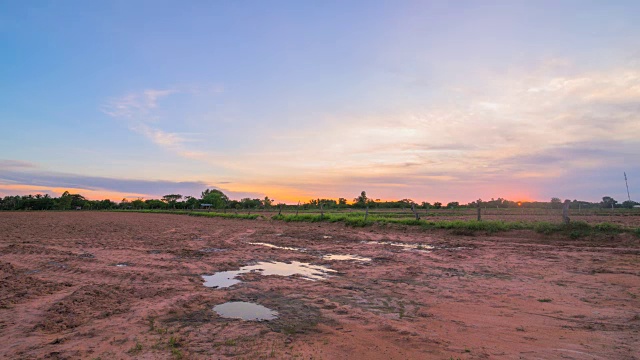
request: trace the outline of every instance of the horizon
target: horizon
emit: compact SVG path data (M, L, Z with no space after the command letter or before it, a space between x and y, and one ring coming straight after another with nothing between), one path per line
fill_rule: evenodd
M11 195L78 193L92 200L154 198L173 193L197 197L207 188L219 189L233 199L267 197L290 204L317 198L353 200L364 189L372 199L465 203L498 197L515 201L548 201L553 197L597 202L604 196L627 201L626 172L631 200L640 201L640 42L640 3L632 1L465 1L450 3L431 1L369 1L306 3L288 1L239 3L120 1L100 3L36 1L0 4L0 126L0 197Z

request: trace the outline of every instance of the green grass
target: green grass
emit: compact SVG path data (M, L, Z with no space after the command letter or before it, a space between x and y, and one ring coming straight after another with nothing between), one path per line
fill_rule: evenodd
M410 213L401 218L396 214L386 214L382 212L372 213L371 211L365 220L365 211L353 211L349 212L328 212L324 214L315 213L281 214L272 216L271 220L290 222L329 222L333 223L340 222L353 227L364 227L376 224L382 225L389 224L395 224L409 226L419 226L426 230L433 229L451 230L454 234L473 235L477 232L494 233L515 230L532 230L545 235L557 234L564 235L572 239L576 239L601 234L615 234L625 232L631 232L640 238L640 228L630 228L611 223L590 224L583 221L574 221L569 224L547 222L543 221L533 222L490 220L481 221L471 220L439 220L435 221L427 219L415 220ZM163 213L204 217L212 217L254 220L262 216L261 214L246 214L230 212L226 213L179 210L150 210L115 210L122 212Z

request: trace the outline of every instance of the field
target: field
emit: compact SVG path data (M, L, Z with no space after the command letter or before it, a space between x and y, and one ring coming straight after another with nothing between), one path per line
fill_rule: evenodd
M640 224L635 214L572 214L572 218L592 224L607 222L624 227L625 231L589 231L576 237L564 232L542 233L531 230L488 232L482 230L429 228L388 223L353 228L342 222L273 221L269 215L252 220L126 212L8 212L0 214L0 332L4 341L0 358L21 359L227 359L545 359L640 359L640 237L629 228ZM318 281L299 275L288 276L266 275L259 270L239 273L235 286L214 288L204 286L203 276L253 265L263 266L258 262L307 263L328 268ZM258 322L227 319L211 309L228 301L247 301L278 311L276 319ZM560 221L556 213L530 214L522 212L511 221ZM333 260L328 254L359 256L352 260ZM439 217L449 219L472 219L473 213Z

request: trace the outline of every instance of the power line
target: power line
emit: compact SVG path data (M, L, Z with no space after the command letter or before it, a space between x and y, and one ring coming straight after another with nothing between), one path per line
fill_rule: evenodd
M631 201L630 196L628 185L626 172L624 172L624 175L626 187L628 195L628 200Z

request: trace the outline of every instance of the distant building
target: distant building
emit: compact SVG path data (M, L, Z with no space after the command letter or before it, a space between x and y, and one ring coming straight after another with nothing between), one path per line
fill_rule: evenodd
M212 204L200 204L200 207L203 209L210 209L212 206Z

